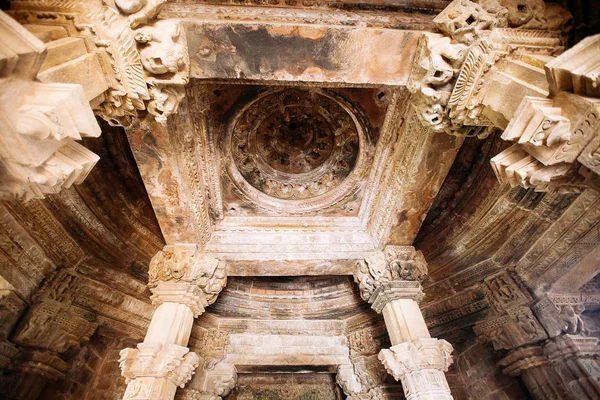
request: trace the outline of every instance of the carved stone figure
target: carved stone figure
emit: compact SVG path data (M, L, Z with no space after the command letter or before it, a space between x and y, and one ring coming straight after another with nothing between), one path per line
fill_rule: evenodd
M186 68L186 55L185 44L179 41L182 31L181 24L177 21L157 21L151 26L142 27L135 32L135 38L137 42L145 45L140 50L140 55L141 61L146 71L155 76L159 76L165 74L171 74L175 75Z
M574 306L568 305L564 305L560 307L559 318L563 325L563 332L570 334L577 334L582 332L584 328L583 321L580 315L583 312L584 306L580 304Z
M418 113L424 125L429 127L438 132L444 132L449 126L446 108L452 89L453 80L458 73L461 64L466 54L466 46L459 43L452 43L451 38L434 35L424 35L420 40L415 62L409 83L407 87L413 95L411 101Z

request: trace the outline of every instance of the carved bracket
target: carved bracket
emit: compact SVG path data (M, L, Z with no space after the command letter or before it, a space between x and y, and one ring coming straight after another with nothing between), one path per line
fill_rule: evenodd
M88 44L88 51L98 57L109 88L98 98L94 99L95 113L114 125L129 126L140 117L145 124L154 120L164 124L169 116L176 112L184 93L183 87L189 81L189 58L185 33L179 20L156 20L156 16L166 0L135 1L117 0L113 4L96 1L85 2L85 6L68 3L46 3L18 1L12 3L13 15L23 23L39 23L47 26L50 17L59 26L66 26L69 36L85 39Z

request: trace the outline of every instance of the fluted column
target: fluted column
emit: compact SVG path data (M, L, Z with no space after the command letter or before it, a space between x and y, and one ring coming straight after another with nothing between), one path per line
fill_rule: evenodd
M215 301L218 294L226 284L226 277L223 263L216 259L201 255L195 246L177 245L169 245L157 254L150 263L149 287L153 293L151 299L156 308L143 342L138 344L136 349L128 348L122 350L120 359L122 374L127 380L128 384L123 398L141 400L162 400L173 399L177 387L183 387L191 378L199 362L198 356L187 347L194 318L202 314L207 306Z
M407 400L448 400L453 399L444 373L452 363L452 346L444 340L431 338L418 304L424 295L419 281L427 272L426 263L422 255L411 246L387 246L384 254L376 254L359 263L355 279L359 284L362 297L371 304L374 310L383 314L392 345L391 349L383 349L379 354L379 358L390 374L397 380L401 381Z

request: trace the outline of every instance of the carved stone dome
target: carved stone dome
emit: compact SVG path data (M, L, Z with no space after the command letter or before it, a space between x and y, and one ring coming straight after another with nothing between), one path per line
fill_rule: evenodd
M322 90L293 88L272 90L259 94L243 107L233 118L229 126L226 145L228 154L228 171L236 185L244 194L261 205L271 209L286 211L311 211L331 205L351 193L356 184L363 163L366 144L365 130L350 105L336 95Z

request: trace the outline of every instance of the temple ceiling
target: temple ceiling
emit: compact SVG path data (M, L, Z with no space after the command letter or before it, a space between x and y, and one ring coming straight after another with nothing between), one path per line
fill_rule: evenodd
M7 339L13 331L18 346L34 346L29 323L43 304L61 304L77 310L83 338L88 330L104 338L125 336L141 340L152 317L150 259L178 246L189 256L215 261L216 291L193 324L189 347L237 368L242 375L239 398L247 398L255 381L285 381L278 373L302 372L334 390L331 374L350 357L367 354L391 383L376 358L379 349L391 346L383 319L363 295L370 288L360 278L361 268L383 259L401 271L404 259L386 250L414 246L409 263L426 294L419 306L432 336L462 343L462 335L495 316L494 294L514 290L531 315L550 293L564 302L556 306L585 306L587 316L600 310L600 275L594 277L600 257L600 193L586 186L542 186L562 180L551 177L537 187L525 170L510 176L519 183L498 180L508 165L489 161L516 146L538 149L537 139L521 137L511 145L497 126L509 127L500 110L478 115L479 109L457 109L479 95L458 75L473 66L473 74L490 72L475 61L484 47L471 46L465 61L466 40L458 30L447 33L432 21L451 2L446 0L316 1L245 1L168 1L151 24L130 37L143 76L136 103L120 115L118 93L101 105L89 102L109 123L99 120L102 136L85 138L80 142L100 159L83 182L29 201L0 202L0 288L13 306L0 333ZM493 46L504 44L539 52L504 60L503 48L490 56L497 75L507 79L521 74L549 86L542 65L561 51L559 33L520 36L520 22L508 21L507 27L485 28ZM28 14L29 2L17 2L12 15L34 24L44 36L44 15ZM153 54L172 46L170 54L181 58L164 73ZM545 89L533 88L540 104L553 112L559 105ZM449 95L441 114L426 101ZM96 32L101 47L114 38L109 30ZM516 111L517 103L503 100L489 106ZM323 354L308 354L322 342L328 345ZM291 354L259 353L270 346ZM465 124L451 132L449 117ZM102 4L109 16L123 10ZM152 31L165 35L149 40L144 34ZM76 346L52 350L70 355ZM416 264L426 259L427 271ZM306 342L294 342L294 334Z

